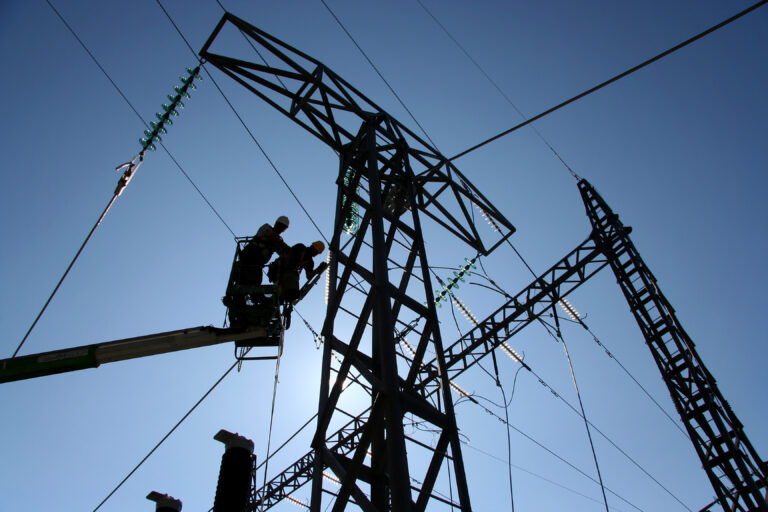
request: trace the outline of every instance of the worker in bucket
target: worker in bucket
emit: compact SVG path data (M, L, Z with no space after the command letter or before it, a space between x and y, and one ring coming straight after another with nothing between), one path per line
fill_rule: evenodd
M265 224L259 228L256 234L243 248L239 253L238 259L234 266L224 303L229 308L239 309L248 306L248 298L252 306L260 305L264 300L264 295L261 290L263 269L275 253L281 255L288 252L290 248L283 240L281 234L289 227L289 219L285 216L279 216L273 225Z
M281 302L290 303L298 299L300 290L299 283L301 271L304 270L308 280L315 276L314 257L325 251L325 244L321 241L317 241L308 246L300 243L295 245L269 265L268 276L271 282L277 285Z
M281 235L289 227L289 219L285 216L279 216L273 225L265 224L260 227L256 234L241 252L239 258L241 271L240 276L241 284L249 286L259 286L262 282L263 269L276 252L279 256L288 252L290 248L283 240Z

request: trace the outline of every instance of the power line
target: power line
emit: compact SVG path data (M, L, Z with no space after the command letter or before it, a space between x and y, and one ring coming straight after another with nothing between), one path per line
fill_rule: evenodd
M48 4L86 52L92 60L101 71L146 128L150 128L147 123L116 83L111 77L70 25L53 5L50 0L45 0ZM208 199L166 147L161 143L164 150L184 176L190 183L219 220L223 223L227 230L235 237L234 232Z
M566 459L559 455L549 448L509 422L502 418L494 412L483 405L471 395L467 396L468 400L481 408L485 411L485 412L494 417L499 421L520 434L524 437L549 453L573 469L593 482L599 485L598 481ZM641 511L641 509L623 497L612 490L608 487L605 487L609 492L634 508Z
M16 357L47 308L97 228L101 223L112 206L142 162L145 149L131 161L127 164L128 168L109 202L88 234L36 317L11 357ZM125 101L146 127L149 127L135 108L71 26L49 0L46 2L102 72ZM165 146L161 144L168 155L193 186L203 199L234 237L234 233L197 186Z
M172 18L168 12L159 0L156 0L156 2L168 19L178 34L182 39L188 48L191 52L198 60L202 62L198 55L192 47L189 42L183 34Z
M601 501L575 490L561 484L534 472L517 465L509 463L511 466L518 470L526 473L577 495L597 503L602 503ZM462 440L462 444L475 451L490 458L506 465L508 465L508 461L505 461L497 456L480 449L467 442ZM622 511L614 506L610 507L615 510Z
M469 53L466 49L424 4L421 0L416 0L423 9L458 47L479 71L500 94L506 101L517 113L524 120L528 119L526 117L509 97L479 63ZM533 125L530 126L536 134L575 179L581 179L578 175L565 161L562 157L537 128Z
M692 510L679 498L651 474L633 458L628 454L611 439L591 422L558 392L531 369L527 368L538 380L540 384L550 391L553 395L564 403L576 414L587 422L589 426L597 432L615 448L626 458L662 489L685 508L690 511ZM557 341L557 336L550 331L556 329L545 321L540 320L546 331L551 336Z
M389 89L414 122L418 125L421 130L434 147L437 148L435 142L431 139L426 131L403 101L365 52L324 0L320 0L342 29L362 54L367 61Z
M607 356L615 361L619 366L635 383L680 432L685 437L690 440L690 437L680 425L659 403L648 391L629 371L597 337L593 332L581 318L577 317L577 322L585 328L592 337L596 344L604 350Z
M141 460L120 482L92 511L95 512L117 491L170 436L191 414L210 394L223 380L239 363L237 360L203 395L188 411L161 439Z
M65 271L40 311L24 336L14 352L12 358L16 356L24 344L42 316L55 295L88 242L96 229L100 224L115 201L119 194L115 193L112 197L96 222L93 226Z
M257 146L270 165L296 201L312 224L326 243L326 245L330 245L330 243L325 235L316 223L294 191L262 146L253 134L240 115L213 77L210 72L206 69L206 73L219 91L224 99L247 132L253 141Z
M608 509L607 500L605 496L605 489L597 462L594 447L589 429L590 426L604 438L613 446L625 457L637 467L666 492L687 509L690 510L683 502L622 449L610 438L587 419L583 407L581 413L572 405L559 393L546 382L528 365L521 361L517 361L521 364L521 368L524 368L536 377L539 383L551 392L557 398L567 405L571 410L584 420L587 430L590 444L597 469L599 481L596 481L601 487L606 508ZM502 387L497 373L495 378L480 362L476 360L482 371L495 381L496 385ZM451 310L457 330L461 333L455 314L452 306ZM540 320L540 321L549 334L557 339L550 331L547 323ZM486 398L477 396L499 407L502 407ZM506 398L504 406L506 413ZM508 417L506 422L509 427ZM516 373L515 380L518 378Z
M583 327L592 337L596 344L602 348L608 357L614 360L627 375L669 420L686 438L690 439L689 435L682 428L659 403L650 393L632 374L595 334L580 315L576 314L574 321ZM507 242L524 265L532 275L536 278L538 277L526 260L513 244L507 240ZM507 299L512 297L489 277L482 264L482 260L478 260L485 275L483 277L489 281L495 288L492 288L503 294Z
M329 246L329 241L297 196L289 184L250 129L213 77L211 73L205 68L204 69L207 75L230 108L253 141L257 146L270 165L296 201L325 242ZM159 0L155 1L161 8L164 13L179 35L183 40L191 52L197 57L196 53L170 15ZM227 12L221 3L217 2L222 9Z
M663 58L721 28L742 17L760 7L768 2L768 0L761 0L748 8L663 52L575 96L508 129L448 159L447 162L451 162L475 150L488 144L556 111L569 104L574 102L615 82Z
M541 385L547 389L557 398L570 408L574 413L580 417L593 429L598 433L626 458L662 489L685 508L690 511L691 509L673 493L633 458L620 447L609 437L593 424L569 402L540 376L528 365L522 361L518 361L521 365L535 377ZM551 326L545 321L539 318L539 321L545 329L549 335L558 341L557 337L550 331ZM487 274L484 277L497 288L498 291L507 297L510 296L494 282ZM493 375L478 362L478 365L491 379L496 381L498 386L498 378L494 379ZM645 390L636 379L632 379L645 391ZM481 268L485 274L481 259L479 260ZM655 400L651 400L659 407L661 407ZM627 369L623 369L630 375ZM516 254L522 258L521 254ZM528 266L524 259L523 262ZM611 355L613 359L619 362ZM646 392L647 396L651 395Z

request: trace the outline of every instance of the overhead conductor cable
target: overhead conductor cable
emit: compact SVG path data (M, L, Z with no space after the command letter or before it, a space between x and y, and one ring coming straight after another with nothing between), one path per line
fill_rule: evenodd
M116 170L123 171L111 198L84 240L70 263L30 327L14 352L12 358L17 355L55 295L97 228L101 223L116 200L123 192L132 179L142 163L147 150L155 151L155 143L161 140L160 134L166 133L165 124L172 124L170 117L179 115L176 108L183 108L181 97L189 97L188 89L194 88L194 80L199 77L200 65L193 69L187 68L188 76L182 78L182 87L175 86L176 96L168 96L170 104L163 104L163 113L155 113L158 121L150 123L152 130L144 130L145 137L140 140L141 151L128 162L117 167Z

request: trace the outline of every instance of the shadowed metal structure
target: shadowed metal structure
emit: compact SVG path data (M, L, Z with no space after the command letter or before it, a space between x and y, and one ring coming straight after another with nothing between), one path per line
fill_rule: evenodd
M311 511L343 510L351 503L366 511L421 511L438 504L468 512L471 507L450 390L452 380L556 304L606 265L613 269L645 337L722 506L727 510L766 510L766 470L744 434L740 424L724 400L628 237L629 232L585 180L578 182L593 230L586 240L458 340L444 348L440 333L422 228L427 221L443 227L484 257L514 233L514 227L444 156L316 60L230 14L225 14L200 52L200 56L333 148L340 160L333 238L330 243L329 298L322 334L325 339L317 425L311 451L250 496L249 510L265 510L312 480ZM210 48L225 31L243 33L262 63L215 54ZM458 502L434 492L435 482L447 472L453 473ZM489 240L477 233L472 208L480 210L498 230ZM403 431L406 418L426 425L431 434L420 439ZM337 491L324 488L323 477L339 485ZM361 385L348 388L348 379Z
M471 508L458 435L422 231L424 218L439 224L482 256L491 252L515 229L445 157L320 63L233 16L225 15L201 52L201 56L332 147L340 157L334 233L330 243L329 302L322 333L325 340L317 426L313 444L313 457L301 470L313 474L312 510L320 510L323 502L323 472L330 470L340 485L333 510L343 510L351 500L364 510L425 510L431 500L451 502L431 492L441 472L450 464L458 494L458 502L452 505L468 512ZM264 61L263 65L215 54L209 48L229 23L249 38ZM364 411L345 411L344 383L353 372L363 381L369 407ZM404 433L405 416L423 424L438 437L436 445ZM483 238L475 228L474 209L479 209L500 228L491 241ZM284 495L286 488L258 493L253 507L259 508ZM328 433L353 417L355 429L343 439ZM427 377L440 391L433 396L424 391L424 371L430 367ZM419 339L412 347L405 338L406 331ZM423 468L417 465L426 452L428 462ZM402 351L401 342L414 352L408 355ZM427 366L426 355L435 354Z
M587 180L580 180L579 187L590 222L645 339L710 481L723 508L732 511L768 511L768 467L759 457L744 432L742 425L718 389L714 379L696 352L694 344L681 325L672 307L659 289L655 278L642 259L628 236L631 230L623 225Z

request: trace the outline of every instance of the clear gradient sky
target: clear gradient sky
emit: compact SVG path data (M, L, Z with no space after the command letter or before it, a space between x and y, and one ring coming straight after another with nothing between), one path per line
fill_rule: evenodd
M633 231L632 237L761 456L768 459L768 425L765 316L768 130L768 6L689 47L536 123L536 127L576 172L589 180ZM0 328L3 357L10 357L113 192L118 176L112 169L136 155L144 126L44 0L0 3L0 51L4 72L0 102L0 210ZM226 345L107 365L101 368L0 385L0 510L92 511L233 362L233 347ZM234 250L233 237L170 158L160 150L150 155L98 230L21 352L26 354L202 325L222 326L225 310L221 302ZM751 4L747 1L609 2L422 1L525 115L532 116L680 42ZM415 0L383 2L327 0L444 154L451 156L519 122L521 118ZM670 495L597 434L595 445L605 484L627 501L608 494L611 510L700 510L714 495L689 441L580 327L566 326L565 333L589 419L676 497ZM320 236L212 84L205 79L164 138L168 150L237 236L245 236L282 213L292 218L286 241L308 243ZM153 510L145 495L153 489L182 499L186 512L212 507L222 446L211 438L221 427L253 439L260 460L265 452L275 365L252 361L230 375L103 507L104 511ZM512 241L536 272L542 272L581 242L590 232L574 179L533 132L525 128L455 162L518 229ZM155 1L51 0L141 115L149 120L195 59ZM418 128L319 1L222 1L231 12L317 58L406 125ZM337 164L333 151L212 68L215 78L324 234L331 234ZM610 272L605 270L572 295L572 302L598 337L669 414L675 415L668 393ZM511 456L515 507L519 511L604 510L599 487L513 430ZM511 423L593 477L596 473L582 421L526 371L519 373L509 411ZM474 510L509 510L506 426L474 404L464 402L457 407ZM309 331L296 316L287 336L278 389L272 447L279 445L316 411L321 356ZM577 403L563 349L539 326L530 326L510 342L538 374L572 404ZM195 51L202 46L223 12L215 0L162 2ZM489 276L512 295L531 281L529 273L510 248L501 248L483 261ZM424 234L431 266L454 268L473 253L436 229ZM465 283L457 294L480 319L494 311L505 299L481 286ZM461 387L498 403L502 393L479 367L461 376ZM270 477L309 451L310 428L270 461ZM317 331L325 308L320 286L298 308ZM470 325L445 306L440 311L444 341L451 342ZM509 397L518 365L500 355L501 380ZM436 490L449 494L448 482L442 478ZM309 486L294 495L308 501Z

